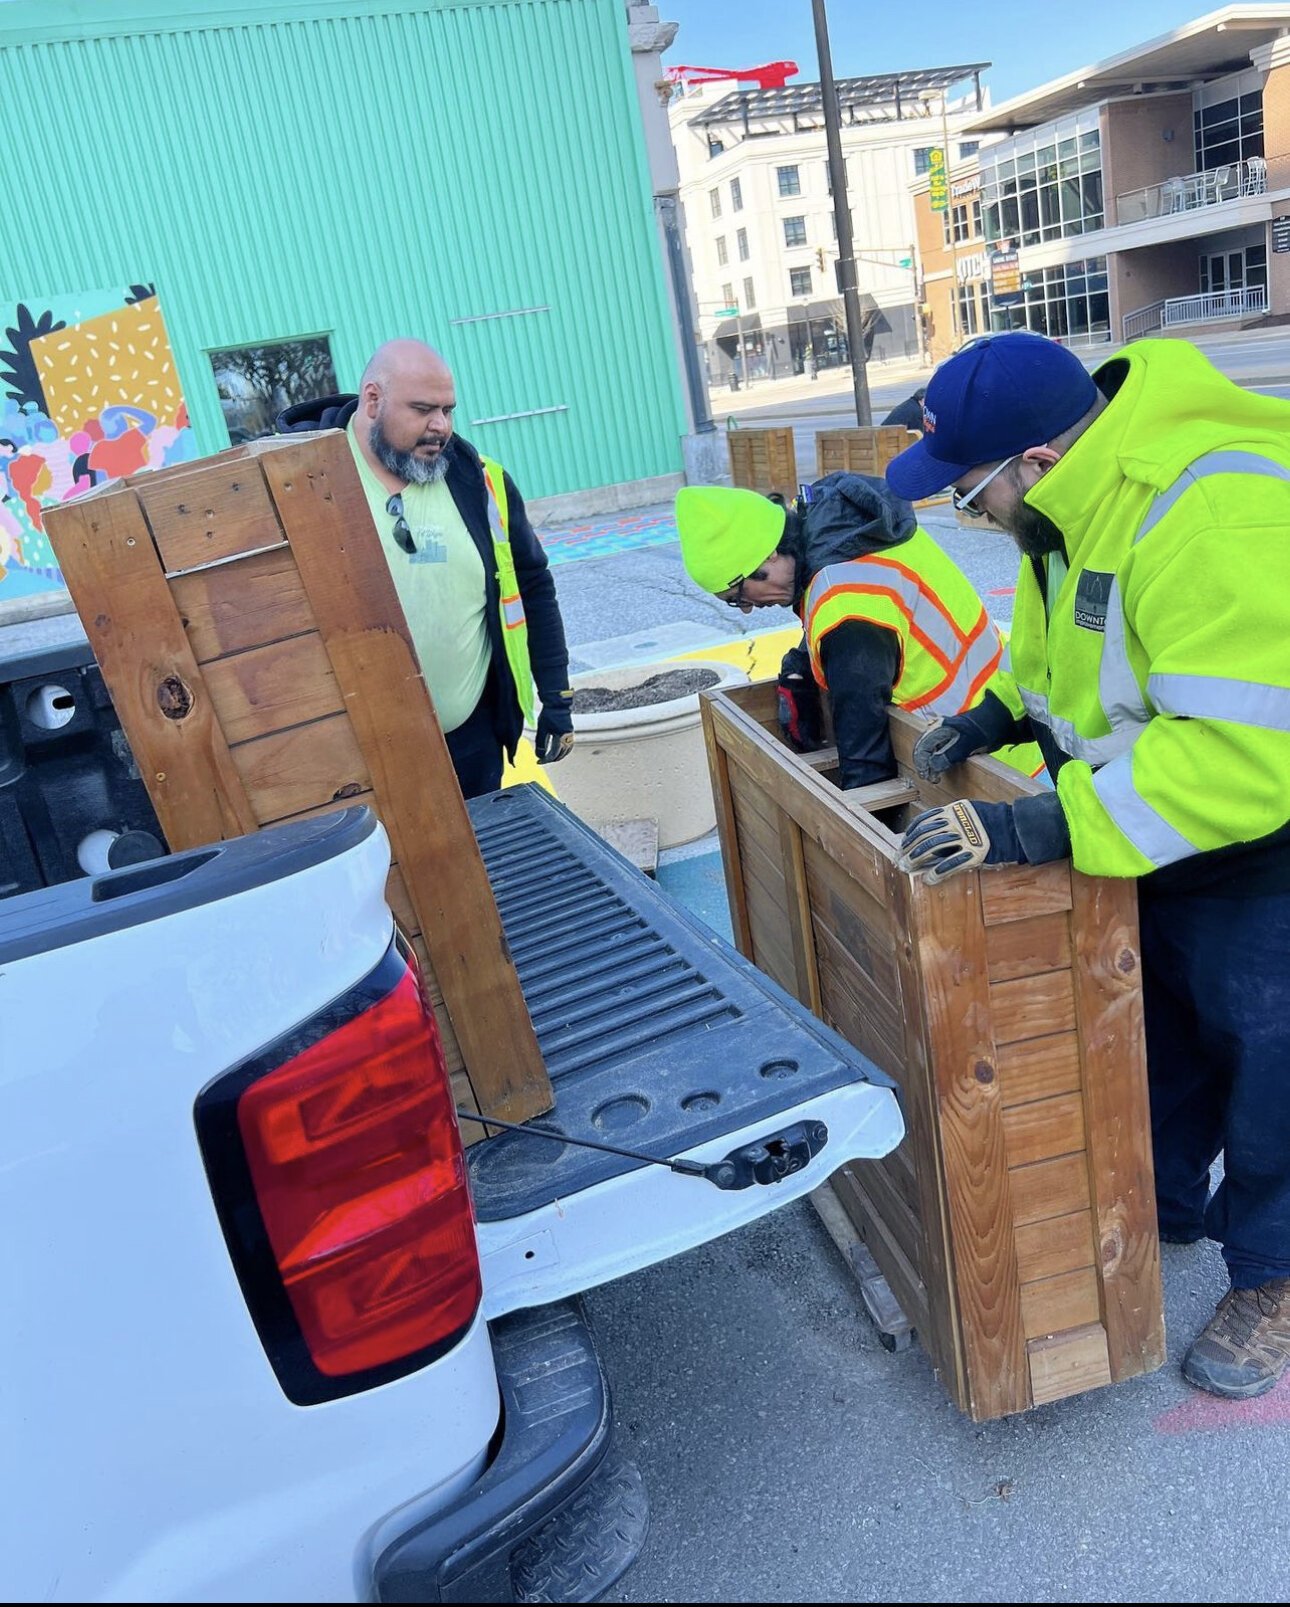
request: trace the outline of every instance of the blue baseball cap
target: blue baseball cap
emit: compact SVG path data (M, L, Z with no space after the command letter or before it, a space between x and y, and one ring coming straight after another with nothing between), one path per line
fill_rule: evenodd
M1046 443L1072 426L1093 407L1098 393L1094 380L1074 353L1051 339L1026 331L984 337L943 363L930 379L923 403L925 435L888 464L885 477L897 495L912 502L940 492L976 465L996 462Z

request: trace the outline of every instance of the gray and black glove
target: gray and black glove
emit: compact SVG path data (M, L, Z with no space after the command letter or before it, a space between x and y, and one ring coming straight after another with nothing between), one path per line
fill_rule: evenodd
M534 744L537 762L544 765L558 762L570 752L575 740L573 721L573 691L559 693L559 700L543 704L537 723Z
M1003 702L992 693L987 692L981 702L968 712L946 717L919 737L913 751L914 768L921 779L931 782L938 781L950 769L974 755L993 751L1009 743L1023 739L1020 724Z
M1047 792L1006 804L961 800L920 814L905 831L897 868L912 874L923 873L928 883L936 884L953 875L985 865L1039 864L1067 857L1070 851L1069 831L1057 793Z

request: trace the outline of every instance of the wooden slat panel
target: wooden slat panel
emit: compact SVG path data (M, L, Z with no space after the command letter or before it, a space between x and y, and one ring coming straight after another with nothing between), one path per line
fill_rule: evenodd
M1080 1047L1077 1035L1073 1032L1020 1041L999 1047L998 1066L1005 1106L1012 1106L1078 1090L1081 1086Z
M1075 1025L1074 982L1070 971L1060 971L989 985L989 1005L993 1018L995 1038L998 1043L1008 1043L1072 1030Z
M193 652L198 664L316 629L316 625L290 548L285 547L173 578L170 582L171 594L183 620Z
M234 744L342 712L343 702L320 635L313 633L291 638L208 663L203 670L206 685L227 740Z
M260 824L265 825L333 801L346 801L369 788L371 780L349 719L342 713L319 722L262 737L233 748L232 757Z
M1015 1235L1018 1273L1024 1287L1026 1283L1093 1266L1095 1259L1091 1212L1080 1211L1038 1223L1031 1223L1018 1228Z
M817 1016L821 1011L821 993L811 910L804 864L801 829L787 815L781 815L781 859L785 886L790 940L794 957L795 996Z
M985 923L989 926L1061 912L1071 908L1071 871L1067 860L1038 866L1001 867L982 874L982 900Z
M710 700L705 697L700 699L701 720L713 793L720 846L735 945L744 957L752 959L752 940L742 880L738 831L734 813L728 755L718 742Z
M1066 1094L1006 1108L1004 1122L1008 1165L1016 1167L1081 1151L1085 1148L1083 1101L1079 1094Z
M1008 1174L1012 1204L1012 1220L1017 1227L1089 1209L1090 1197L1086 1157L1079 1153L1014 1169Z
M1021 1301L1024 1330L1027 1340L1061 1334L1100 1321L1099 1285L1095 1268L1088 1266L1034 1282L1021 1284Z
M889 928L890 912L878 910L882 922L874 919L876 906L854 883L834 875L826 885L820 876L817 856L811 854L808 866L808 882L816 925L827 930L858 967L886 997L898 1003L901 994L897 956L899 943Z
M990 981L996 982L1016 979L1071 967L1071 953L1068 916L1064 913L1055 913L987 928L987 951Z
M876 987L869 976L860 969L829 930L817 923L814 928L823 1019L876 1063L878 1067L903 1085L905 1072L906 1030L898 994L894 999Z
M944 1185L952 1227L960 1322L967 1361L971 1414L980 1420L1023 1409L1030 1404L1012 1226L1014 1218L1006 1157L1003 1109L990 1021L990 989L986 975L985 938L977 876L958 876L933 889L920 881L913 889L916 930L944 1155Z
M1076 1333L1030 1341L1027 1347L1033 1402L1038 1405L1064 1398L1111 1382L1106 1333L1100 1324L1094 1324Z
M851 1169L857 1184L867 1196L871 1204L874 1220L881 1223L883 1230L897 1247L916 1280L920 1282L924 1250L922 1229L918 1217L905 1200L888 1165L883 1161L853 1163Z
M746 853L743 860L745 897L752 935L753 960L756 965L787 991L792 991L795 978L793 959L783 912L783 900L767 892L755 876L750 873L751 859Z
M159 475L138 478L134 489L144 510L166 572L182 571L279 544L285 538L261 471L253 458L227 461L216 457L179 476Z
M865 1184L873 1170L872 1163L859 1163L834 1174L830 1182L848 1217L859 1232L873 1255L905 1316L917 1331L925 1349L933 1350L938 1325L919 1266L908 1257Z
M169 591L140 506L130 489L111 486L46 512L48 534L155 809L167 843L174 852L254 831L257 818L215 717L205 685Z
M520 1122L551 1108L552 1092L481 857L473 848L473 833L443 737L429 697L345 437L334 432L297 444L288 439L262 449L261 464L282 526L287 533L372 783L381 801L382 819L413 901L479 1103L485 1112Z
M1088 1164L1112 1376L1117 1380L1151 1370L1164 1362L1165 1340L1144 1041L1136 899L1133 885L1075 875L1072 925L1076 958L1077 1006L1082 1052L1089 1148Z
M1046 789L1039 783L987 756L975 756L950 772L939 782L928 782L917 776L912 761L913 748L919 736L927 729L928 720L893 707L889 712L889 730L899 774L917 785L920 799L926 807L953 802L965 796L1000 802L1010 802L1021 796L1035 794ZM1008 877L1011 872L991 870L980 874L984 885L997 877ZM1035 867L1034 874L1041 874L1047 867ZM1041 910L1027 910L1023 913L1045 913Z

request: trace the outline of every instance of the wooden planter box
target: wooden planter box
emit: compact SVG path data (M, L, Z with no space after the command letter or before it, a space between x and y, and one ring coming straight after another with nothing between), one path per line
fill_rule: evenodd
M836 472L845 471L881 478L888 464L918 437L902 426L876 426L868 428L854 427L816 432L816 479Z
M521 1122L552 1107L550 1086L475 838L346 438L335 431L251 443L207 459L113 483L47 512L48 533L170 848L178 851L362 801L376 811L388 832L394 857L386 898L419 957L460 1105Z
M798 756L778 740L773 684L701 695L733 923L741 951L873 1059L899 1083L909 1136L891 1157L844 1168L832 1183L958 1405L979 1422L1154 1369L1165 1355L1143 1035L1135 886L1073 873L1070 863L984 870L932 887L896 870L899 833L917 809L967 795L1006 802L1038 785L990 760L974 760L945 787L918 782L911 751L924 722L892 711L899 780L846 793L828 778L837 755Z
M799 487L793 430L788 427L730 429L727 434L732 485L765 493L777 492L789 499L797 496Z

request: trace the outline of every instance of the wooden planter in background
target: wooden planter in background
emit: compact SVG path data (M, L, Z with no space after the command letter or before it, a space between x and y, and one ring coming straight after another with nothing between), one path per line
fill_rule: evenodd
M791 427L729 429L727 436L732 485L766 494L777 492L790 500L798 495L798 485L794 433Z
M47 512L48 533L170 848L176 852L361 801L376 810L388 832L394 857L386 897L421 962L459 1104L519 1122L551 1108L550 1086L464 803L345 435L335 431L254 442L211 458L121 480Z
M917 780L910 756L923 721L892 711L899 779L846 793L829 781L830 755L797 756L777 736L773 683L701 695L733 923L740 951L868 1055L899 1084L909 1136L889 1158L847 1166L832 1183L960 1409L983 1421L1155 1369L1164 1359L1163 1315L1145 1067L1135 885L1076 874L1068 863L982 870L933 887L896 870L899 833L916 810L965 796L1008 801L1039 785L991 760L974 759L939 787Z
M847 471L877 478L883 477L888 464L919 437L902 426L875 426L868 428L855 427L817 432L815 438L817 479L836 472Z

